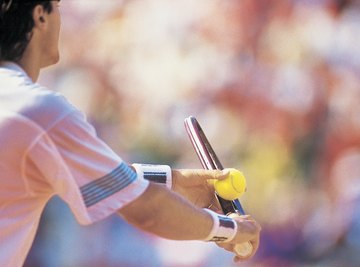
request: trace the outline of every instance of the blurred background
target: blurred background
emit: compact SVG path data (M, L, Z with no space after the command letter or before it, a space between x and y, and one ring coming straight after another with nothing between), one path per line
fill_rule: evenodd
M360 266L360 5L358 0L178 0L62 0L61 5L62 18L61 49L61 63L42 72L40 83L67 96L69 100L85 113L102 138L127 162L160 163L168 164L175 168L202 168L184 131L183 120L190 115L196 116L225 166L241 169L248 178L248 191L241 199L247 212L253 215L262 225L262 237L260 249L255 258L242 266ZM79 267L148 266L180 267L197 266L233 266L231 254L219 249L213 244L198 242L178 242L161 239L139 231L115 216L91 226L79 226L68 208L60 199L54 198L49 204L43 216L35 242L25 266Z

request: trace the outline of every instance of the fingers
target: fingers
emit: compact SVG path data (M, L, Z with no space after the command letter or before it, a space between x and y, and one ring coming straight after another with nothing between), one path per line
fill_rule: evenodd
M218 243L219 246L225 249L234 253L235 254L234 259L235 262L244 261L248 260L254 256L259 247L261 226L249 215L244 215L230 214L230 216L237 222L238 226L238 233L232 241L228 243ZM239 255L237 249L241 246L244 246L248 241L252 247L252 252L248 254L243 254L246 256ZM245 249L244 247L241 249Z
M193 180L193 178L198 177L205 180L210 179L216 179L221 180L227 178L230 172L230 169L219 170L215 170L197 169L187 169L185 170L181 170L185 176L191 176Z
M174 169L172 170L173 180L177 180L175 182L179 183L183 185L193 185L191 186L198 185L202 185L206 184L209 180L219 179L223 179L226 178L226 174L222 172L224 171L218 170L214 170L194 169Z
M242 256L235 252L235 254L234 259L233 257L234 262L239 262L246 261L253 257L256 253L259 247L259 238L255 238L257 239L250 240L249 243L251 244L252 248L252 249L251 253L247 254L246 256ZM234 247L235 248L236 244Z
M238 229L239 233L233 241L239 243L244 242L250 240L255 237L259 235L261 228L260 224L253 218L249 215L230 214L229 217L233 218L237 223L238 225Z
M207 208L206 206L206 208L211 210L219 214L223 214L223 212L221 208L220 204L214 196L211 203Z
M220 180L226 179L230 174L230 169L222 169L224 170L220 170L222 171L220 172L215 173L216 176L213 178Z
M245 256L241 256L236 253L235 248L236 245L227 243L217 243L218 246L232 253L234 253L234 259L233 257L234 262L237 262L246 261L253 257L255 254L257 250L257 248L254 248L252 251L252 252Z
M234 259L233 257L234 262L239 262L246 261L252 258L256 253L259 247L259 238L257 238L250 241L249 241L252 246L252 252L248 254L245 256L238 255L238 254L235 247L239 244L221 243L217 243L218 246L230 252L234 253ZM242 243L239 245L243 245L243 243Z
M207 208L219 213L223 213L215 195L214 181L226 179L230 173L230 169L218 170L188 169L184 169L180 170L173 170L173 190L184 196L193 203L198 206ZM220 247L235 254L234 261L244 261L250 259L256 252L259 246L259 238L261 227L250 215L240 215L236 214L234 215L229 215L236 221L238 230L234 239L228 243L217 243ZM244 256L237 255L235 246L245 242L250 242L253 247L252 254Z
M206 185L213 189L215 189L213 185L215 180L222 180L228 177L230 172L229 169L219 170L192 169L173 169L172 171L173 181L173 185L186 186Z
M200 207L207 208L219 213L223 213L219 203L214 194L215 192L214 181L219 180L226 179L230 173L230 169L218 170L190 169L172 169L172 190L178 193L195 204Z

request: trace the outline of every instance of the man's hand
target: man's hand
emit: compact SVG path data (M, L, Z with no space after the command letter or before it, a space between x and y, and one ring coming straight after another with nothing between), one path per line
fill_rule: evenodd
M236 262L249 260L250 258L254 256L259 246L261 226L249 215L241 215L234 217L233 215L232 218L238 223L238 231L235 237L232 241L228 242L221 243L217 243L217 245L235 254L234 261ZM252 254L245 257L242 257L236 254L235 250L235 246L245 242L250 242L253 247Z
M214 170L192 169L180 169L176 170L172 170L172 190L179 194L185 198L198 207L205 208L210 208L215 211L220 211L221 209L217 200L215 197L214 180L216 179L220 180L224 179L228 176L229 172L228 170L220 171L222 170Z

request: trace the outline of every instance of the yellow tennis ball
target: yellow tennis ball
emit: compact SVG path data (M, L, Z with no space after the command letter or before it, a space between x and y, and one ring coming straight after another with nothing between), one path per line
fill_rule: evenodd
M227 200L233 200L238 198L245 192L246 188L246 181L245 177L242 172L236 169L229 169L230 171L228 177L223 180L217 180L214 182L214 186L216 191L219 196Z

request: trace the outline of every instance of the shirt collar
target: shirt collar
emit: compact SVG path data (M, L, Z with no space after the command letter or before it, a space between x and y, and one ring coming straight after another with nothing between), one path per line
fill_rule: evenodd
M17 64L11 61L0 61L0 68L4 68L5 69L14 71L22 74L28 77L27 73Z

